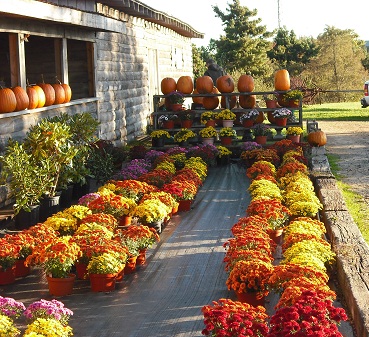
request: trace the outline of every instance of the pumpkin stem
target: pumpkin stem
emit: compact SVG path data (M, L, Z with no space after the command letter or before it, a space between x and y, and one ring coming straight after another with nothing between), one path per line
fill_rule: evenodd
M41 83L46 83L44 81L44 77L42 73L41 75Z
M58 84L62 84L60 80L59 80L57 76L55 76L56 81Z

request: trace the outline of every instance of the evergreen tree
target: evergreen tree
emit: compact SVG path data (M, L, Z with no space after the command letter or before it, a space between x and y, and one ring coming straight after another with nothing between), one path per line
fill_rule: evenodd
M310 37L302 37L299 40L293 30L289 31L285 27L278 30L274 40L273 48L266 53L274 64L279 68L287 69L292 76L299 76L307 63L313 58L318 55L319 49L314 39Z
M222 12L217 5L212 7L217 16L222 20L225 34L220 37L220 40L214 40L210 41L216 46L216 58L220 65L228 72L232 72L236 70L244 73L248 73L254 76L262 76L269 75L272 71L269 60L266 53L271 47L271 42L267 40L273 33L266 31L266 26L260 26L261 18L251 19L258 14L256 9L250 11L246 6L241 6L239 0L233 0L233 3L228 3L229 8L226 9L226 13Z

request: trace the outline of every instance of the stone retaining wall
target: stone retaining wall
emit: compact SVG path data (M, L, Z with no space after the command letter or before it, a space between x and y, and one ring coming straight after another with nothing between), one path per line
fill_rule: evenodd
M337 186L335 178L331 172L329 164L324 147L320 148L312 148L311 157L311 173L318 197L324 206L321 217L326 226L328 239L332 246L333 251L337 254L337 277L347 308L348 313L352 319L352 323L356 331L358 337L369 337L369 247L363 238L360 231L350 215L340 190Z

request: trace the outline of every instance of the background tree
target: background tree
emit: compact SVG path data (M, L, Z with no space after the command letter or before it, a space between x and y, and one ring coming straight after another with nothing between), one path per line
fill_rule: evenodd
M195 44L192 44L192 51L193 69L193 73L194 79L195 81L198 77L202 76L206 69L204 58L202 55L201 50L203 47L199 48L197 48Z
M254 76L262 76L269 75L272 71L271 65L266 53L271 47L271 43L267 39L271 37L274 33L266 31L266 26L260 25L261 19L251 19L258 14L256 9L250 11L246 6L241 6L239 0L233 0L233 3L229 3L225 13L221 11L217 5L212 7L217 16L222 20L224 28L225 35L220 36L220 40L213 40L212 42L216 48L216 59L223 68L228 72L238 71L242 73L248 73Z
M317 44L320 50L319 54L307 64L302 76L310 79L310 83L315 83L316 86L324 90L328 90L347 91L345 92L321 94L321 99L326 102L355 101L363 94L360 92L356 93L351 90L361 90L367 73L362 64L362 61L366 56L362 41L358 39L358 35L352 30L341 30L334 27L327 27L322 35L321 33L317 39Z
M289 31L284 27L277 30L277 33L273 41L273 48L266 52L271 61L281 69L287 69L292 77L300 75L307 63L314 57L318 55L319 49L314 39L310 37L297 38L293 30Z

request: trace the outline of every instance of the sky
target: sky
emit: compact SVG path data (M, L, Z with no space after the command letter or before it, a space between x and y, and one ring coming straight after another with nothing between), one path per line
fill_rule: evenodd
M328 26L332 26L339 29L351 29L358 34L359 38L365 41L369 39L369 10L364 0L352 0L345 3L347 5L338 4L338 1L328 0L311 0L307 1L295 0L279 0L279 21L278 18L278 0L240 0L240 4L247 7L251 10L256 9L258 14L254 17L262 19L261 25L266 25L268 32L283 26L290 31L293 30L298 37L316 37L320 34L324 33L324 29ZM198 46L207 46L211 38L218 39L223 33L222 21L215 16L212 5L217 5L224 13L228 7L227 3L233 3L233 0L139 0L143 3L155 9L166 13L188 24L197 31L205 34L204 39L193 39L192 42Z

